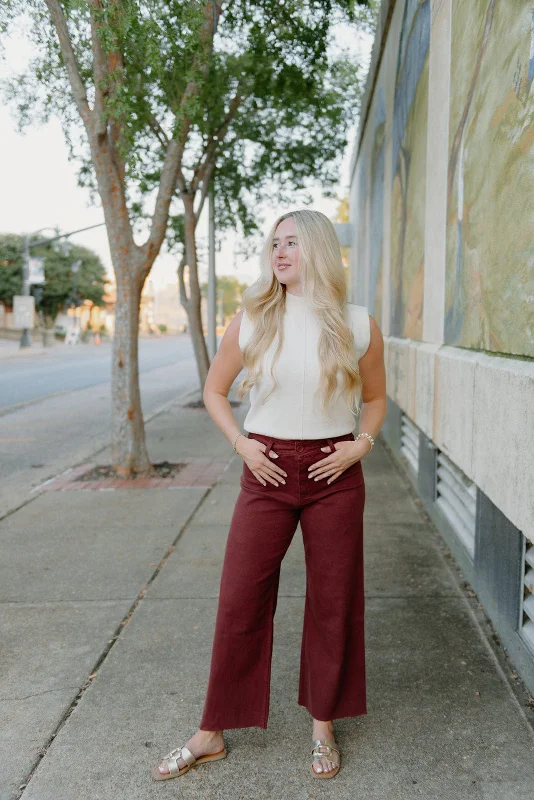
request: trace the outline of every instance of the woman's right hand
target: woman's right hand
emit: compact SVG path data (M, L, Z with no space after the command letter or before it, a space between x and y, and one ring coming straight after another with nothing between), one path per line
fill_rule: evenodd
M277 486L279 485L276 479L285 485L284 477L287 477L287 473L271 461L267 457L265 444L255 439L242 436L236 441L236 451L244 460L251 471L262 485L266 485L265 480ZM274 458L278 458L278 455L271 449L268 454Z

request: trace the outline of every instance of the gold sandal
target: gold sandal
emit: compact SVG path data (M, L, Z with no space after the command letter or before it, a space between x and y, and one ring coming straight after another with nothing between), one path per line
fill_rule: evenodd
M311 769L314 777L319 778L331 778L335 776L339 770L340 766L340 753L338 749L326 741L328 740L314 740L312 752L314 762L324 757L336 764L334 768L327 771L319 773L314 769L312 764ZM337 752L337 757L331 757L331 753Z
M184 745L184 746L175 749L162 758L158 764L152 767L152 777L156 780L165 780L183 775L193 766L209 761L214 761L219 760L227 756L226 748L214 754L207 754L196 758L192 752ZM159 767L163 761L167 761L169 772L165 773L159 772ZM177 761L180 757L186 762L185 766L179 769Z

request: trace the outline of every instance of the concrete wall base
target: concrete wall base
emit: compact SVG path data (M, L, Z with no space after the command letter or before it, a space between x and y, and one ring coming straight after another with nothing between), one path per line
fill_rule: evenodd
M528 542L524 536L477 486L475 553L473 558L456 534L455 529L436 503L436 455L439 449L423 432L419 431L419 469L416 475L401 452L401 426L402 410L389 396L387 414L381 433L393 456L410 480L431 520L462 570L466 579L476 593L500 641L506 656L529 690L534 696L534 654L520 636L520 614L523 585L522 567L525 547Z

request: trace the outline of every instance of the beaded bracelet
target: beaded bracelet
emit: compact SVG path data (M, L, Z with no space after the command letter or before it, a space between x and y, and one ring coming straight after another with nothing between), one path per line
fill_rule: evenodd
M236 446L237 438L238 440L239 436L244 436L244 434L240 432L237 436L234 442L233 447L234 450L237 454Z
M370 449L371 451L374 445L374 439L371 434L365 432L361 432L363 433L359 433L355 438L356 442L359 438L363 437L367 438L370 442L372 447Z

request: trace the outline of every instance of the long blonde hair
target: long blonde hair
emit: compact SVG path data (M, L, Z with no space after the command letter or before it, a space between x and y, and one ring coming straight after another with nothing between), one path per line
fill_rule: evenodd
M277 336L278 343L273 356L270 372L274 387L263 400L264 403L279 385L273 370L283 345L284 328L283 323L286 300L286 287L275 277L271 261L274 235L278 226L285 218L293 217L298 238L300 279L304 296L318 319L321 329L318 345L318 357L321 368L321 376L317 391L321 391L321 409L325 415L339 386L337 372L341 372L341 394L353 414L359 414L359 400L363 383L358 368L358 357L352 330L347 325L343 311L347 298L347 289L339 242L333 224L322 212L304 209L283 214L275 221L262 247L260 259L260 277L243 292L242 305L253 327L253 332L242 353L245 377L236 387L236 393L241 401L262 375L264 355Z

